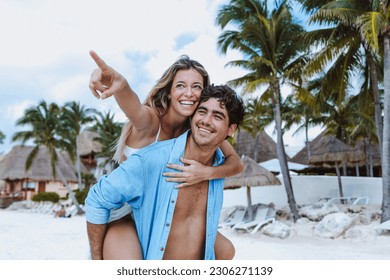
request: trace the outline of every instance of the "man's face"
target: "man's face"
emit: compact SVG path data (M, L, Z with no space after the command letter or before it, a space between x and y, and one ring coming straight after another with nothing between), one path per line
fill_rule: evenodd
M218 147L226 138L228 136L232 136L237 126L233 124L229 126L229 119L228 114L224 106L222 108L219 101L214 98L210 98L209 100L200 104L196 110L192 118L191 125L192 134L195 142L197 145L202 146Z

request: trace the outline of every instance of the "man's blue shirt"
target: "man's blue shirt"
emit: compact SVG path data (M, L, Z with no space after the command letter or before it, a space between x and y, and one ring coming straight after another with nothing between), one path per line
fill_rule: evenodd
M167 182L161 174L171 171L166 167L167 163L182 164L179 157L184 157L184 153L188 132L177 138L155 143L140 150L129 158L110 174L101 178L91 189L86 200L86 218L88 222L95 224L104 224L108 222L111 209L120 208L125 201L133 207L133 213L143 253L145 259L162 259L167 242L179 190L173 187L178 183ZM205 259L215 259L214 244L218 228L218 222L223 200L224 179L209 180L207 206ZM215 157L213 166L223 164L224 157L220 149L218 149Z

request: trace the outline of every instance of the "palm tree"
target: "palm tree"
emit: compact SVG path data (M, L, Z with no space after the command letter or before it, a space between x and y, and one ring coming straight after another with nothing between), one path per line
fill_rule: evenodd
M372 94L367 90L359 94L351 99L351 104L357 108L355 115L356 117L352 120L350 136L351 142L362 145L365 152L366 158L366 170L367 176L373 177L373 148L374 144L378 145L379 141L377 135L374 114L375 109Z
M81 177L80 157L78 144L77 142L77 138L81 131L82 127L94 121L93 114L96 114L96 110L90 108L86 108L78 102L73 101L71 102L67 102L62 109L62 118L63 124L66 128L70 138L69 138L72 144L72 147L75 147L76 153L76 165L78 180L78 184L81 191L83 189Z
M250 98L246 103L246 111L242 125L240 127L249 133L255 140L254 145L254 149L253 160L258 163L258 148L260 144L259 142L260 134L268 125L272 123L273 119L273 115L272 108L266 104L263 104L259 98Z
M312 93L313 90L310 85L300 85L292 85L295 90L295 94L287 97L285 103L285 108L289 108L289 110L283 114L285 117L285 130L289 130L294 125L298 125L298 127L292 135L292 136L296 135L300 131L304 130L305 134L305 140L308 158L310 160L311 151L309 137L309 128L319 126L324 124L325 118L321 114L321 104L318 99L314 93Z
M66 138L62 137L64 130L60 122L61 110L57 104L53 103L48 105L45 101L41 101L37 106L33 106L25 111L24 116L17 120L16 125L27 125L31 127L31 129L17 132L13 135L12 141L21 140L23 146L28 140L33 140L35 145L30 154L28 155L25 168L29 170L39 150L40 146L46 146L49 152L53 178L56 178L58 170L58 175L63 182L68 191L70 197L80 213L83 212L82 211L73 192L67 182L60 168L56 168L58 161L62 159L57 153L57 149L71 150L71 143Z
M94 139L102 144L102 151L96 155L106 159L104 164L108 163L115 164L112 160L115 152L115 147L116 143L119 138L123 124L118 122L114 121L114 115L110 111L104 114L98 111L94 119L95 119L95 123L90 130L97 132L100 136L98 138Z
M217 24L224 30L218 39L218 44L222 53L226 53L229 48L239 50L243 55L244 59L229 62L228 66L241 67L248 71L247 75L228 82L233 86L243 86L243 93L253 92L264 86L265 90L262 97L266 99L272 104L277 135L277 151L289 204L294 221L299 218L287 165L287 160L283 142L281 107L281 86L289 80L300 78L299 70L304 62L303 55L306 47L299 38L304 32L303 27L294 22L290 7L286 1L278 1L275 9L269 12L267 8L267 1L253 0L231 0L229 4L223 6L219 11L217 17ZM228 27L234 28L229 31Z
M390 2L387 0L367 0L363 1L359 0L351 1L321 1L299 0L305 6L311 10L323 7L322 11L317 15L322 16L323 20L332 23L337 19L336 23L342 21L343 25L357 32L359 36L355 37L355 41L362 41L364 50L366 51L368 64L370 64L371 78L375 103L375 116L377 128L377 132L381 148L382 160L383 196L381 221L384 222L390 219L390 111L390 13ZM383 131L382 128L382 114L380 110L380 98L376 86L378 82L375 72L376 67L372 65L374 59L379 56L383 56L384 103L383 110Z
M370 1L316 1L316 6L305 0L300 1L305 5L311 5L306 9L315 12L310 18L310 22L315 23L325 24L328 28L323 28L307 33L308 42L317 44L324 47L315 56L308 66L306 71L310 74L314 74L328 67L326 75L330 82L329 85L333 86L337 95L339 101L343 100L351 81L364 63L369 75L362 75L362 79L369 79L363 84L369 84L374 98L375 106L375 115L377 126L378 136L381 143L382 135L382 111L380 101L378 82L378 74L380 63L379 57L368 46L357 22L355 20L372 9Z

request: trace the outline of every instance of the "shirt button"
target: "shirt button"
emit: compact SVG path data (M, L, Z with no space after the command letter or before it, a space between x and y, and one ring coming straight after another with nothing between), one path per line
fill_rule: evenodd
M170 225L170 223L166 223L166 226L169 227Z
M175 203L175 200L173 199L172 198L171 203Z
M161 246L160 251L164 251L164 247L162 247Z

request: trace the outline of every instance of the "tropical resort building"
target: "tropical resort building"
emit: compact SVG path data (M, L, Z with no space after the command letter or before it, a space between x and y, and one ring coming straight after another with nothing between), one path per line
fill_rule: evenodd
M70 159L67 153L63 152L58 152L58 157L56 169L56 178L53 177L48 148L43 146L39 148L37 154L30 167L27 171L25 167L27 159L34 147L30 146L24 146L16 145L11 150L0 162L0 180L4 180L4 186L1 192L3 207L15 200L30 200L34 194L41 192L56 192L62 197L66 197L67 190L59 175L62 174L72 190L78 189L77 180L77 173L75 165ZM86 172L86 168L82 165L82 171Z
M381 177L381 161L379 145L378 144L368 143L365 141L361 141L354 147L348 145L335 138L335 136L326 134L325 130L309 143L309 147L302 148L291 160L297 163L308 165L308 167L299 173L310 175L310 174L321 175L335 175L335 163L338 162L343 171L343 176L354 176L377 177ZM325 160L317 161L315 159L321 157Z
M28 171L25 169L27 159L34 147L28 146L15 145L8 154L5 154L0 161L0 208L6 208L12 201L19 200L30 200L36 194L42 192L53 192L58 193L61 198L66 197L68 191L59 175L61 173L72 190L78 189L78 183L76 163L72 161L66 152L58 152L58 157L56 171L57 176L54 178L52 174L52 168L50 162L50 157L47 147L41 146ZM81 172L93 174L96 180L103 174L111 171L111 165L105 164L105 159L101 158L97 156L101 149L101 144L95 139L99 136L96 132L84 131L78 136L77 143L81 164Z

